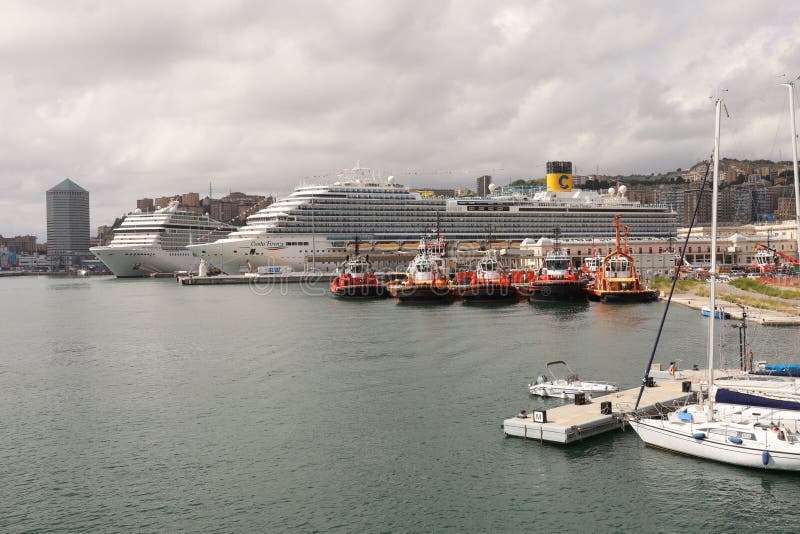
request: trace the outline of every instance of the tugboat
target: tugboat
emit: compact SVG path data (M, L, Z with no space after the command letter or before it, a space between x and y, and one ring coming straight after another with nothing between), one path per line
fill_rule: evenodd
M518 295L517 288L512 285L511 279L498 258L495 249L488 249L486 254L477 264L475 274L469 285L461 287L459 292L460 296L465 302L486 301L509 301L516 300Z
M343 264L341 274L331 281L330 288L333 295L340 298L383 298L388 296L385 285L376 278L368 257L356 256L352 259L348 258Z
M587 279L591 283L595 279L599 270L600 270L603 258L595 249L593 244L592 249L591 256L585 257L581 266L581 272L583 277Z
M456 296L450 285L446 272L445 262L446 250L446 242L444 238L428 241L424 236L420 241L417 255L410 263L408 267L408 277L404 284L393 288L394 295L402 302L451 302Z
M586 286L586 280L578 276L573 267L570 257L556 248L548 253L544 261L544 266L539 271L529 290L529 299L537 301L544 300L586 300L586 294L584 290Z
M659 292L647 288L642 283L640 275L637 273L634 259L629 255L627 243L629 228L625 226L626 236L624 248L620 243L620 223L621 215L617 215L612 224L616 230L616 244L614 249L602 259L601 265L593 280L586 290L590 299L606 302L649 302L657 300Z

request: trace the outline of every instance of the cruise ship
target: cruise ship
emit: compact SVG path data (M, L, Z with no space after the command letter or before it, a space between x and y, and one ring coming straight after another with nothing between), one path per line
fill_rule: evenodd
M169 273L179 271L196 272L200 259L187 250L186 246L195 243L205 243L223 238L237 227L216 221L205 215L200 215L180 208L178 201L172 200L168 206L149 212L143 212L139 208L125 216L120 226L114 230L114 237L107 246L91 247L90 251L97 257L118 277L141 277L153 273Z
M249 217L245 226L214 242L187 246L192 253L229 274L236 274L265 265L288 267L297 270L305 270L312 266L320 270L332 269L350 253L356 240L361 242L361 252L393 251L416 248L419 236L437 229L458 249L477 249L488 244L514 250L526 238L552 237L556 233L562 238L612 237L611 223L616 215L622 214L633 228L632 237L667 237L675 234L678 216L665 205L650 205L628 201L624 186L603 192L572 190L571 162L548 162L547 189L530 194L494 194L479 198L431 198L410 190L390 177L386 180L378 179L371 170L358 166L340 172L335 182L325 185L303 185L296 188L292 193Z

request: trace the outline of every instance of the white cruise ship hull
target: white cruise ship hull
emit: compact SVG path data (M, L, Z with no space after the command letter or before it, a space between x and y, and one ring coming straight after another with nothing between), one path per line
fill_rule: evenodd
M336 263L330 262L313 261L312 242L316 244L317 254L321 257L334 253L325 237L287 234L278 236L250 238L229 238L206 244L188 245L187 249L199 259L203 257L209 265L217 267L226 274L235 275L250 271L256 271L259 266L278 266L289 267L295 271L303 271L313 266L319 270L335 271Z
M153 273L172 273L178 271L184 271L197 272L200 259L187 250L175 250L169 251L158 248L146 247L105 246L89 248L91 252L99 259L118 277L143 277Z

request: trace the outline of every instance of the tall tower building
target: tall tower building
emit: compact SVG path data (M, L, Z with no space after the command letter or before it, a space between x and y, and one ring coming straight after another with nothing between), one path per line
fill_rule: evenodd
M66 179L61 182L46 192L47 234L47 254L53 261L62 258L89 255L90 235L90 209L89 192L84 189L70 179ZM65 260L60 263L69 264L72 260Z
M477 189L476 193L480 196L485 196L489 195L490 191L489 186L492 182L492 177L488 175L484 175L477 178Z

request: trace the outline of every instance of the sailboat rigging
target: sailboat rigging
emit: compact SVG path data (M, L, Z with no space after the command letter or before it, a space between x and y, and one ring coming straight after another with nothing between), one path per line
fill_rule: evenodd
M758 395L730 395L726 388L714 388L714 333L716 321L710 320L708 325L707 358L708 371L706 396L676 412L655 418L642 418L635 416L629 419L629 423L645 444L687 455L743 466L779 470L800 471L800 433L798 429L798 413L793 405L800 406L797 402L768 406L766 413ZM716 100L712 207L711 264L709 283L710 309L715 309L716 289L717 198L719 177L719 163L720 125L722 100Z

